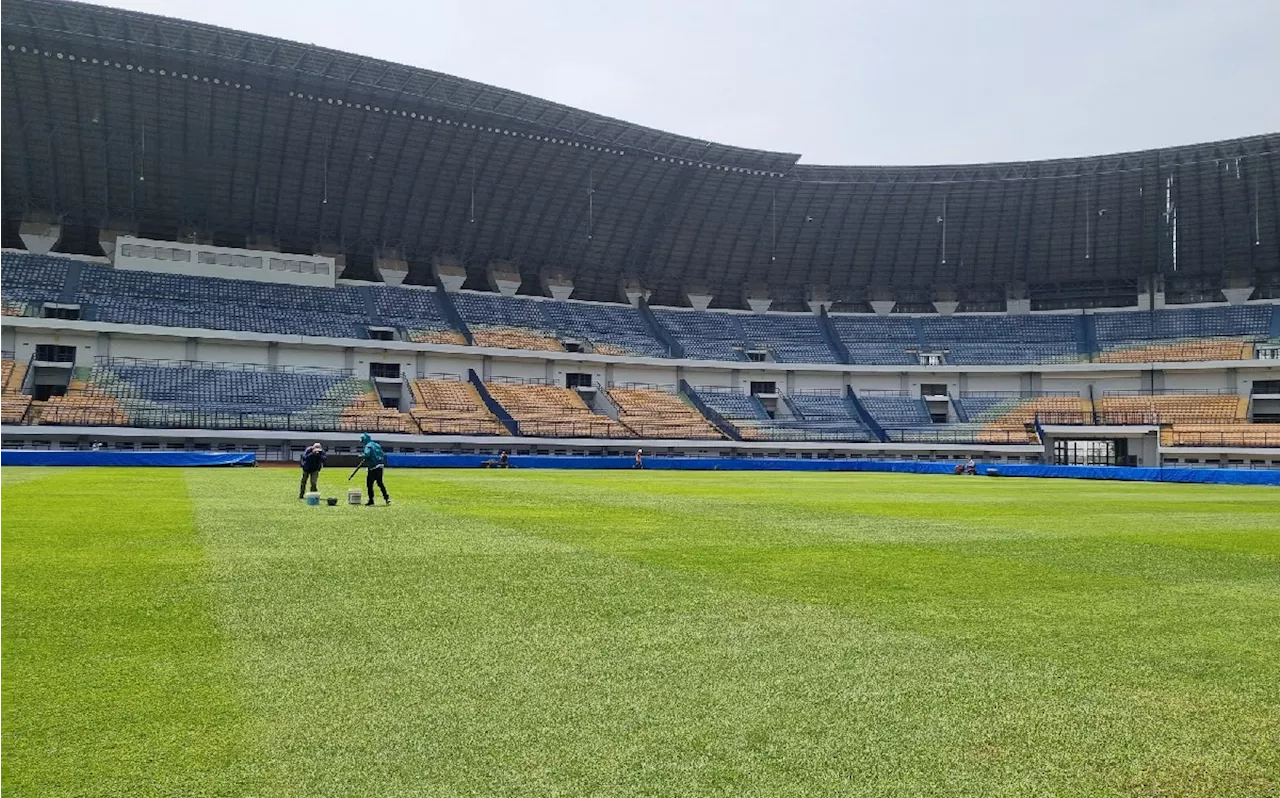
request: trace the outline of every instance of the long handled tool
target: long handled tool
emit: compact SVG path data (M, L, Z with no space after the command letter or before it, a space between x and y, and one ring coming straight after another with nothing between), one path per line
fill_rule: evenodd
M351 474L348 478L348 481L351 481L354 477L361 469L365 467L365 465L362 461Z

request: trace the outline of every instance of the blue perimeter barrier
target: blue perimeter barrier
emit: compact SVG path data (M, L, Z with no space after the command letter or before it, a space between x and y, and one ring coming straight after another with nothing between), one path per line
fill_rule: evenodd
M985 475L989 469L995 469L1001 477L1065 478L1213 484L1267 485L1280 486L1280 471L1232 469L1146 468L1088 466L1004 465L977 463L978 474ZM955 463L891 461L812 460L781 458L679 458L654 456L643 459L646 470L854 472L879 472L954 475ZM531 469L632 469L634 458L626 456L512 455L509 459L512 467ZM497 461L493 455L413 454L394 454L388 454L388 466L394 468L481 468L485 461Z
M0 464L7 466L81 466L182 467L256 465L255 453L227 453L160 451L151 452L129 451L48 451L11 449L0 452Z

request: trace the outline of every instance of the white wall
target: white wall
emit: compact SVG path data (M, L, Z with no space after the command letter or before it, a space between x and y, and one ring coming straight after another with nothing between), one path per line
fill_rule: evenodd
M269 349L267 344L240 345L202 339L196 345L196 359L201 361L239 363L248 363L264 365L268 365Z
M673 385L677 384L676 367L656 367L622 364L612 364L612 379L615 384L630 383L641 383L663 385Z
M344 368L344 350L335 348L301 347L290 347L280 346L277 352L278 365L285 366L301 366L340 369Z
M547 372L545 361L527 360L507 360L499 358L493 358L490 365L490 377L542 378L546 378Z
M855 374L851 376L850 383L855 391L870 390L898 390L902 388L900 376L896 374Z
M801 372L795 372L793 380L794 391L798 391L823 389L828 390L843 390L845 383L843 373Z
M353 368L356 377L363 379L369 378L369 363L399 363L401 375L412 379L416 376L415 355L411 352L386 351L380 352L372 352L356 350Z
M15 362L25 363L32 357L36 346L46 344L76 347L76 366L91 366L97 354L97 335L81 335L52 331L18 329L14 331L13 342Z
M463 379L467 378L469 370L475 370L478 374L482 373L482 358L469 358L449 356L441 356L428 353L425 358L426 365L424 374L438 373L455 375Z

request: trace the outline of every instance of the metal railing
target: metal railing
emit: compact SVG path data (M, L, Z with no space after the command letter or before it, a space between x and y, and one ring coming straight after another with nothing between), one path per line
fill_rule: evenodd
M339 415L310 412L278 412L174 409L170 408L146 408L124 409L112 404L77 406L57 406L45 408L38 420L39 425L56 426L126 426L167 429L278 430L325 432L417 432L412 421L404 417Z
M1114 390L1108 390L1103 392L1104 397L1176 396L1186 395L1195 396L1236 395L1237 391L1232 388L1204 388L1200 389L1194 388L1166 388L1162 389Z
M912 428L884 428L888 442L899 443L951 444L966 445L1025 445L1037 443L1036 436L1032 431L1016 429L987 429L983 428L961 429L935 429L916 427Z
M1273 448L1280 447L1280 427L1272 430L1255 428L1262 425L1248 425L1249 429L1233 430L1201 431L1178 430L1176 427L1171 431L1164 434L1164 445L1174 447L1220 446L1252 448Z
M96 356L94 360L94 367L114 368L119 367L138 367L249 372L286 373L313 374L330 376L347 377L355 376L353 370L299 365L269 365L239 362L157 359L126 357Z
M993 398L1028 399L1046 397L1080 398L1080 391L963 391L958 394L958 398Z

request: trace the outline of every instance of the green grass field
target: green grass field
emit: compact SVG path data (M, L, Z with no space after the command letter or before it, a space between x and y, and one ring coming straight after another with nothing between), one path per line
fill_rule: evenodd
M391 471L391 507L308 508L296 501L297 473L290 470L5 469L3 476L3 789L7 796L800 796L1275 796L1280 788L1280 492L1267 488L856 474L492 471ZM335 469L321 479L330 496L347 487Z

